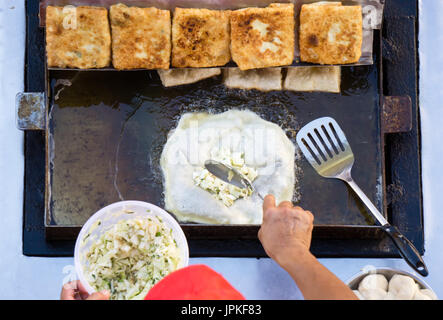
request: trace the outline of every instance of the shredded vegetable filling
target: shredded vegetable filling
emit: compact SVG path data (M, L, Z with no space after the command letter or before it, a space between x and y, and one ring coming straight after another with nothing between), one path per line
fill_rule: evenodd
M166 227L159 217L139 219L122 220L107 231L90 247L86 257L88 262L85 267L85 272L88 282L98 291L108 289L113 300L143 299L146 294L152 286L168 274L177 269L180 262L180 254L177 244L172 235L172 230Z
M194 184L207 191L213 194L217 200L221 200L226 207L229 207L233 205L235 200L242 198L246 198L252 194L252 190L245 188L241 188L227 183L214 176L206 169L202 168L193 172L193 176ZM219 152L213 150L211 153L211 158L221 162L232 167L245 176L252 182L258 175L257 171L253 168L246 166L243 152L237 152L231 153L229 149L224 148ZM228 180L231 180L234 174L231 170L228 175Z

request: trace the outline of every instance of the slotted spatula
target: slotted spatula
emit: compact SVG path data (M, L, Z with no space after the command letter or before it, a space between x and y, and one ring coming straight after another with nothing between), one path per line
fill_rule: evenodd
M395 244L404 260L415 270L423 276L427 276L428 272L427 268L422 258L417 250L409 240L394 226L389 223L354 181L351 176L351 171L354 161L354 155L344 133L334 119L329 117L324 117L315 120L304 126L298 133L296 139L299 146L307 160L320 175L326 178L335 178L343 180L353 189L380 224L382 228L389 236Z

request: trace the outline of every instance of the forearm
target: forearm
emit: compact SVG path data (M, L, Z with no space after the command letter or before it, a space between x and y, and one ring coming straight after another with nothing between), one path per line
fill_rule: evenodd
M299 250L299 252L294 252L294 255L285 259L282 263L282 267L290 274L303 294L304 298L308 300L356 300L357 298L349 287L347 286L324 266L307 250Z

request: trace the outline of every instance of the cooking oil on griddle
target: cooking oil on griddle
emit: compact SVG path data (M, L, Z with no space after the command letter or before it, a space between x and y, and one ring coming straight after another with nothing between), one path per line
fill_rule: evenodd
M342 67L342 93L301 93L286 91L261 92L256 90L225 89L220 76L194 84L164 89L155 71L111 72L93 72L51 71L51 103L48 140L50 165L50 201L48 223L65 227L82 225L94 212L113 202L123 200L143 200L163 207L163 185L159 159L169 131L174 128L183 113L201 111L218 113L234 108L252 110L265 119L279 124L294 143L297 130L306 123L318 117L330 116L336 119L347 135L356 158L353 175L362 188L381 210L382 198L382 183L377 75L374 66ZM296 161L297 183L294 201L313 212L316 224L329 225L372 225L373 221L361 204L343 182L321 178L299 154Z

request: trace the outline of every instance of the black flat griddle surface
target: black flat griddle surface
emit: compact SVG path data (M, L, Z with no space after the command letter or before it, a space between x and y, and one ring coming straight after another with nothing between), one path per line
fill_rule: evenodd
M418 83L417 73L418 59L417 53L418 8L417 0L386 0L383 24L383 91L384 95L410 95L412 102L412 132L388 135L386 139L386 182L387 186L386 199L389 221L400 229L414 244L422 255L424 251L424 233L423 229L420 160L420 130L418 112L417 87ZM26 131L25 136L25 167L23 217L23 254L30 256L73 256L74 240L52 240L46 236L48 230L45 226L45 131ZM320 237L318 230L322 228L317 226L314 231L311 247L311 252L318 257L399 257L397 250L388 237L373 238L363 237L360 231L350 238L342 238L343 231L336 227L333 232L328 232L328 238ZM45 92L45 69L44 30L39 27L39 0L26 0L27 26L25 88L26 92ZM258 239L188 239L191 256L216 256L261 257L266 255ZM77 233L79 229L73 228L73 234Z
M376 66L342 67L342 93L299 93L288 91L263 92L254 90L225 89L220 76L194 84L164 89L155 71L119 72L73 72L51 71L52 108L50 112L51 180L50 186L51 202L49 223L61 226L81 225L95 212L104 206L119 200L144 200L163 207L163 191L162 176L159 159L169 131L175 127L181 115L187 112L221 112L231 109L250 109L265 119L279 124L295 144L296 133L301 126L318 117L330 116L336 119L347 135L356 158L353 174L372 200L381 208L382 200L382 185L379 116L378 73ZM373 225L373 220L342 181L321 178L300 155L296 163L298 180L294 201L315 213L316 224L331 225Z

